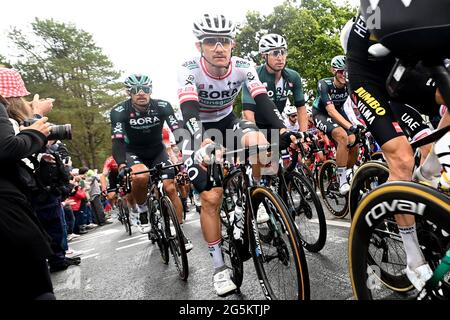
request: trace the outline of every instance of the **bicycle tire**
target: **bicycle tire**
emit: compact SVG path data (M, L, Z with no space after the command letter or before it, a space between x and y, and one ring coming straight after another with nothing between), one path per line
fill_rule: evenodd
M408 213L414 215L416 220L429 222L450 234L450 199L445 195L432 188L410 182L389 182L375 189L364 198L357 209L351 226L348 245L349 258L348 263L351 282L355 299L372 300L375 287L371 281L380 280L377 285L382 284L386 289L392 291L394 295L396 290L383 281L383 274L376 274L370 264L370 257L368 253L372 238L378 226L384 223L386 218L393 219L394 215L400 212L405 213L406 208ZM404 288L405 293L412 288Z
M122 210L122 218L123 216L125 230L128 235L131 236L132 234L131 224L129 214L129 209L127 205L122 202L120 208L119 206L119 210Z
M255 211L264 200L266 210L271 212L271 219L263 224L256 224L256 213L247 215L246 225L247 225L253 260L262 289L266 299L273 300L278 299L309 300L310 296L309 279L307 263L303 248L294 224L283 202L279 197L266 187L256 187L251 193L252 206ZM273 232L274 236L270 242L278 242L277 248L277 256L273 257L269 255L270 250L264 245L262 240L257 243L257 237L265 224L271 231L281 228L281 232ZM281 261L284 266L293 267L295 270L285 268L276 270L272 266L270 269L270 274L266 271L265 263L268 263L276 259ZM285 283L281 286L280 290L276 290L269 278L276 277ZM292 294L287 293L287 285L293 285ZM268 202L272 203L272 209L268 210ZM279 236L286 236L287 240L279 239ZM291 247L292 253L286 252ZM289 277L286 273L293 276L294 278ZM269 244L267 238L265 244ZM281 296L284 292L285 296Z
M225 228L225 234L222 235L222 250L224 257L225 263L230 265L233 272L233 281L236 286L238 291L241 286L243 281L244 269L243 259L242 258L233 235L233 227L234 229L232 218L226 208L225 197L222 204L221 219L222 228ZM239 198L240 186L236 181L242 176L242 172L238 170L227 175L224 180L223 185L223 189L228 191L234 202L238 196ZM237 194L232 194L236 188Z
M377 186L387 181L389 174L389 169L386 163L377 161L370 161L365 163L360 167L357 170L352 180L351 187L349 194L349 211L352 218L353 218L359 202L362 200L363 196L367 194L367 191L374 189L373 183L378 183ZM368 184L367 183L367 178L371 178L375 180Z
M307 178L299 172L294 171L290 173L286 173L286 178L288 191L292 196L292 191L294 190L298 192L300 199L298 206L294 199L288 196L287 197L288 202L285 202L292 211L293 215L292 216L295 224L298 230L303 247L311 252L318 252L325 246L327 235L327 229L324 211L319 199L313 187L308 182ZM311 220L317 218L317 222ZM295 202L290 204L291 199Z
M336 171L337 167L335 160L328 160L323 163L320 169L319 174L319 188L323 199L326 206L332 215L338 218L343 218L347 215L348 211L348 197L339 194L339 183L334 179L339 179L335 176L337 175ZM336 209L336 206L329 202L329 198L327 197L330 193L337 205L342 205L342 209ZM333 179L329 185L325 185L325 179L330 180L330 178ZM343 204L337 201L341 202L343 199Z
M175 209L170 199L165 195L161 200L161 211L164 217L165 225L165 232L167 241L176 267L180 278L185 281L187 280L189 273L188 261L186 249L185 247L183 233L180 226ZM174 228L175 234L172 234L171 226Z
M169 246L166 238L165 233L162 229L163 223L161 214L158 208L154 208L150 201L154 201L149 197L147 200L147 206L150 217L149 222L150 220L151 228L152 232L154 232L156 237L156 241L160 254L163 264L168 264L169 260ZM150 238L150 232L149 234L149 240Z
M384 162L385 162L385 160L382 152L380 151L376 151L378 152L373 152L371 155L371 160L375 161Z

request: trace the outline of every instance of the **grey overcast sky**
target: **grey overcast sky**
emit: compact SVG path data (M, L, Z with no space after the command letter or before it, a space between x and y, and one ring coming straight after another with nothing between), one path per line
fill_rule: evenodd
M264 14L269 14L275 6L282 4L284 0L196 0L182 1L164 0L160 1L142 0L121 1L117 0L78 0L74 1L62 0L14 0L12 1L2 1L1 7L2 15L0 22L0 54L7 55L9 59L14 57L14 51L8 44L6 35L11 26L16 26L22 29L28 30L30 24L36 16L41 19L52 18L59 22L74 23L76 27L92 34L96 43L111 60L114 64L115 69L124 71L122 78L131 73L146 73L153 79L153 97L167 100L174 104L178 104L176 92L176 68L182 62L197 55L194 43L195 39L191 30L192 22L204 12L221 12L237 22L243 22L247 11L258 11ZM359 0L351 0L351 4L357 4Z

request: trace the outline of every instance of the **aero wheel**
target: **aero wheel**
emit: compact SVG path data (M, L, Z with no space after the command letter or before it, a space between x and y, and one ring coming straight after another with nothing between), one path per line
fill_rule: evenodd
M339 191L339 178L337 174L337 166L334 160L329 160L324 162L320 170L319 175L319 186L323 200L324 200L325 204L331 213L336 217L341 218L345 217L348 212L348 200L346 195L341 195Z
M260 284L267 299L288 300L309 300L309 279L307 265L305 255L299 239L297 230L284 204L280 198L270 190L264 187L257 187L252 191L251 196L253 210L253 214L247 214L247 224L253 258ZM257 223L256 218L258 210L264 210L270 219L263 223Z
M170 199L165 195L161 200L161 211L164 217L165 223L165 232L169 247L176 267L179 275L182 280L187 280L189 273L187 255L184 240L184 236L177 217L175 209Z
M397 182L393 183L386 183L369 193L360 203L353 219L349 237L349 271L355 299L402 299L415 297L418 293L409 282L404 273L406 266L406 256L403 243L394 217L398 214L414 216L416 223L420 247L428 264L433 269L449 249L450 219L450 201L448 197L434 189L419 184L408 182ZM448 274L443 284L443 288L449 286ZM427 229L434 230L430 234Z
M317 195L312 187L303 175L295 171L286 174L286 179L288 188L287 203L293 218L296 226L299 231L303 246L310 252L318 252L325 246L327 229L325 216L322 205Z

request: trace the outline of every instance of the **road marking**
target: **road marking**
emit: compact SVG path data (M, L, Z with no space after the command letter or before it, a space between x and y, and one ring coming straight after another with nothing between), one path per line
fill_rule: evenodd
M351 224L350 222L340 221L330 220L326 220L326 223L327 225L336 226L348 228L350 228ZM319 224L319 223L318 219L310 219L307 221L314 223Z
M114 249L117 251L131 247L146 243L149 243L149 240L146 240L139 242L129 245L121 247Z
M199 219L195 219L197 220L192 220L184 223L184 225L186 225L194 223L197 223L201 220Z
M119 240L118 243L120 243L132 240L139 238L146 238L149 236L147 235L141 235L137 236L129 238L123 240Z
M85 260L93 257L97 257L99 254L100 253L95 253L90 255L84 256L79 257L83 260Z
M337 226L341 227L350 228L351 224L350 222L341 221L327 220L327 225Z
M93 240L103 236L109 235L120 231L115 229L111 229L109 230L102 231L100 232L95 234L88 238L83 238L79 240L70 242L70 244L74 244L87 241Z

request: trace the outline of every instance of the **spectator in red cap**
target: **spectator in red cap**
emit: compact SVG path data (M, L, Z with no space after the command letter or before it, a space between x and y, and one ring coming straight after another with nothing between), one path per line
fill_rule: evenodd
M4 95L9 98L29 94L25 87L21 78L17 71L10 69L0 68L0 166L3 170L0 170L0 249L4 263L0 263L1 286L2 296L8 299L55 299L46 260L52 253L47 237L31 206L29 199L31 176L24 168L21 159L37 152L43 147L50 132L49 126L45 117L15 135L7 114L5 106L10 103L1 96Z
M20 75L16 70L7 68L0 68L0 93L4 98L15 97L22 97L26 96L30 94L27 90L23 81Z

